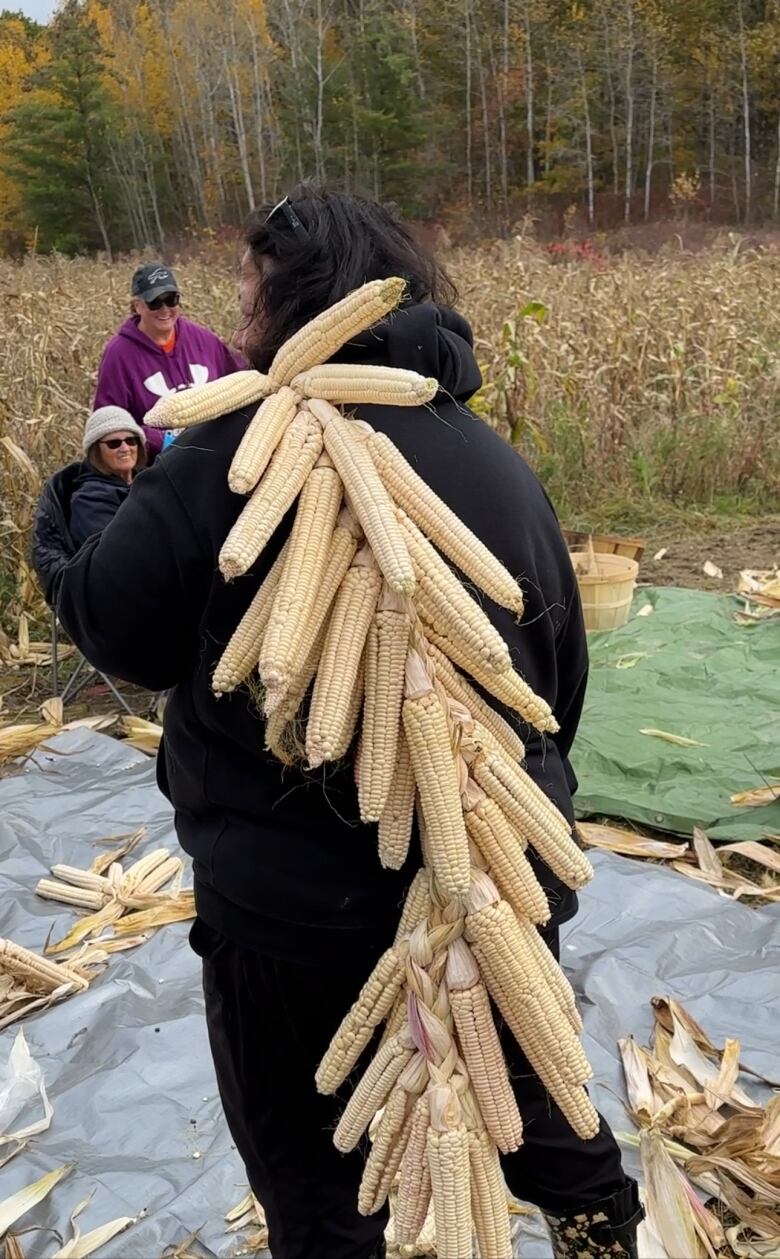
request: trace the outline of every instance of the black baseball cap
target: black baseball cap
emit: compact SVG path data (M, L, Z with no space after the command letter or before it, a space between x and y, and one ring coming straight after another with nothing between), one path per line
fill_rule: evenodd
M159 261L142 265L137 268L132 277L131 290L132 296L148 302L164 294L171 292L179 293L179 288L172 271Z

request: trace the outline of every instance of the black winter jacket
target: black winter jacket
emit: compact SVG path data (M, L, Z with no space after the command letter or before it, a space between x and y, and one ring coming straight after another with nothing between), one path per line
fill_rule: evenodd
M130 484L117 475L102 473L85 460L75 482L70 501L70 533L78 548L88 537L101 532L108 525L124 502L130 491Z
M70 502L74 487L82 469L82 463L74 462L61 469L46 482L37 505L33 525L31 560L40 582L47 602L51 603L52 586L57 573L75 553L78 548L71 534L69 524Z
M352 770L343 765L311 773L284 768L263 750L262 723L245 688L217 700L209 687L215 664L290 529L291 512L247 576L227 585L218 571L218 550L246 501L227 489L227 469L254 409L248 408L187 431L135 484L123 509L98 538L91 539L61 573L57 609L68 632L94 666L155 691L173 688L165 714L165 734L158 762L158 781L176 809L176 828L182 846L193 856L198 913L213 927L234 940L292 960L337 956L340 949L362 949L368 965L392 936L406 889L420 863L417 849L400 872L381 870L373 829L359 823ZM574 777L566 760L581 712L587 673L586 643L573 569L552 507L533 473L499 436L463 406L481 383L467 323L455 313L428 305L406 308L344 349L342 360L408 367L441 382L434 408L359 407L359 415L390 436L418 472L523 583L527 608L521 623L485 598L484 605L529 683L551 703L560 723L560 734L545 740L518 725L527 742L527 769L570 819ZM537 859L536 866L551 899L555 923L572 915L577 900Z

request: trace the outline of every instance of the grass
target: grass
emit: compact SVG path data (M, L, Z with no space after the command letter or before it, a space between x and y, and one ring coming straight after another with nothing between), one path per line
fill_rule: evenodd
M614 257L557 260L533 241L517 239L453 251L445 258L461 289L461 306L475 329L476 349L486 382L474 402L479 413L509 438L539 472L563 518L574 527L641 529L665 520L687 526L778 511L780 485L780 309L775 299L780 277L780 252L736 247L731 236L693 255L669 245L654 255L628 251ZM19 264L0 260L0 617L11 629L20 610L36 611L41 606L26 566L33 509L45 477L77 455L103 345L125 315L132 260L111 266L94 260L29 257ZM237 251L216 245L208 256L182 259L176 266L190 315L228 336L235 320Z

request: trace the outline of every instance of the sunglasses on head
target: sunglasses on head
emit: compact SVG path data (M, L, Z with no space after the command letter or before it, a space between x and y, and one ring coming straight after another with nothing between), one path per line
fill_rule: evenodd
M180 302L180 295L176 292L162 295L146 303L149 309L153 311L157 311L164 305L170 308L178 306Z
M125 445L132 448L137 447L139 443L139 437L132 435L124 438L112 438L103 440L99 443L111 450L116 450Z
M265 220L266 225L278 213L282 213L297 239L304 241L308 241L308 232L293 208L288 197L286 196L274 206L268 214Z

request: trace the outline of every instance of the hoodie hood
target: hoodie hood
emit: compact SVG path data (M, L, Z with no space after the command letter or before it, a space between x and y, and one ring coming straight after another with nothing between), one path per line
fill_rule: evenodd
M449 397L464 405L481 386L482 377L473 352L473 337L470 326L460 314L446 307L426 303L406 306L393 313L391 317L350 341L333 357L334 361L381 365L412 370L425 377L433 377L438 380L440 388L437 398Z

